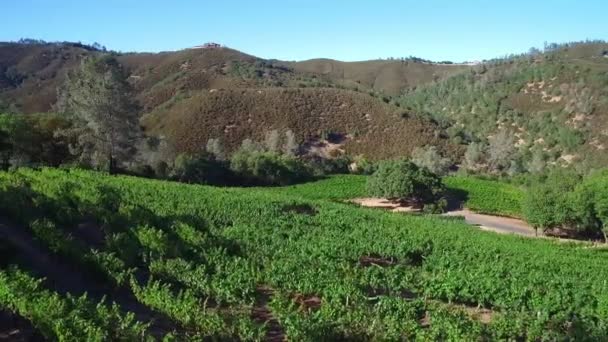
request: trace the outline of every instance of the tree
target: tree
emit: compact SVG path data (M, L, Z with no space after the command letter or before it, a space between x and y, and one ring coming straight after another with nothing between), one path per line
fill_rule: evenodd
M222 161L226 159L226 154L225 154L223 146L220 140L221 139L214 138L210 138L207 143L206 146L206 151L214 156L216 160L218 160Z
M484 150L485 150L483 143L477 143L473 142L467 146L467 148L465 152L463 165L465 169L471 171L475 171L479 170L483 161L485 154Z
M515 140L513 135L509 131L502 129L495 135L489 138L488 155L488 164L491 169L497 171L501 171L509 167L515 150Z
M9 164L10 157L10 153L12 149L12 144L10 143L8 134L4 131L0 129L0 170L7 170L10 165Z
M285 154L291 156L295 156L298 150L299 146L296 139L294 132L290 129L288 129L285 133L285 143L283 147L284 153Z
M393 160L380 163L376 171L368 179L367 188L370 195L388 198L401 201L410 201L416 204L421 204L432 203L438 200L444 191L444 187L440 177L434 174L425 168L421 168L412 162L405 160Z
M221 185L231 184L233 182L234 178L232 174L222 162L204 155L194 156L183 154L177 156L174 162L174 167L171 173L171 178L181 182L202 184Z
M41 113L39 114L0 114L0 141L0 163L2 167L7 168L12 165L16 167L27 165L44 165L57 166L65 162L69 159L69 152L67 146L67 142L60 137L55 137L55 132L69 127L69 122L62 116L51 113Z
M141 135L138 118L138 111L131 88L127 80L127 75L115 58L107 55L100 57L89 57L84 59L77 70L68 73L66 81L59 93L58 108L73 117L74 127L65 133L77 136L78 142L73 152L79 155L82 161L87 162L97 167L106 167L109 173L113 174L118 166L133 156L135 152L135 142Z
M531 186L528 190L524 198L523 213L527 221L536 229L540 228L544 231L551 228L576 226L578 214L575 205L575 199L572 192L580 179L579 175L560 169L555 169L547 178L544 182L540 182Z
M575 191L576 199L577 217L582 227L589 229L593 229L597 232L601 232L606 243L608 243L608 173L604 171L589 177L582 183L577 186Z
M274 152L253 149L248 146L244 146L232 155L230 163L230 169L242 178L246 183L260 185L287 185L310 179L312 175L308 167L300 160L290 156L284 155Z
M281 142L279 131L275 129L268 132L266 132L264 143L265 146L268 151L273 152L278 152L280 148Z
M442 176L447 174L452 163L449 158L443 158L440 154L435 146L428 146L421 148L419 147L415 148L412 154L412 162L420 167L424 167L436 174Z

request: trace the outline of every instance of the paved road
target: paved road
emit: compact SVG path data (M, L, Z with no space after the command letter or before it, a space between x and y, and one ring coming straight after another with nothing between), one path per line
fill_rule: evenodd
M488 230L500 233L521 235L526 236L535 237L536 235L534 228L522 220L511 218L486 215L475 213L467 209L454 211L444 214L448 216L463 216L468 224L477 226L481 229ZM538 236L543 235L540 231Z

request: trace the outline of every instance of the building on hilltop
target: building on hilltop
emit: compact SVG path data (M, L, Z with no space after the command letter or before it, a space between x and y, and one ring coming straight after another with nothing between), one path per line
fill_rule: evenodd
M213 42L208 42L204 44L192 47L189 49L214 49L220 48L224 47L220 44Z

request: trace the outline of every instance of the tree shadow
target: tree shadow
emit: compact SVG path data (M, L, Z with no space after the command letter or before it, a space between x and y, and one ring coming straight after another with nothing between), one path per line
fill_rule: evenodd
M468 202L469 196L468 192L464 191L465 190L451 188L447 188L445 192L445 198L447 202L446 211L455 211L464 209L464 203Z

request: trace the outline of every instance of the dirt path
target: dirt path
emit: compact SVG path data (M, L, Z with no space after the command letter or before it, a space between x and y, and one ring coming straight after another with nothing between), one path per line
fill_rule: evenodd
M394 212L419 212L419 209L416 209L410 206L404 206L397 202L391 201L385 198L357 198L350 200L350 202L358 204L365 207L385 209Z
M166 333L173 330L174 324L167 318L138 302L130 291L126 289L116 289L90 277L85 275L80 266L66 262L49 251L31 236L29 232L14 225L0 217L0 239L6 240L15 247L17 260L37 276L46 278L45 283L46 287L63 295L70 293L78 297L86 292L91 299L98 301L105 297L106 302L116 302L122 310L133 312L137 320L144 322L152 322L149 332L160 337Z
M262 324L266 324L267 329L265 339L266 341L277 342L281 342L287 340L283 329L277 319L273 316L271 311L267 304L268 304L273 293L272 289L261 286L257 288L257 298L251 314L254 321Z

